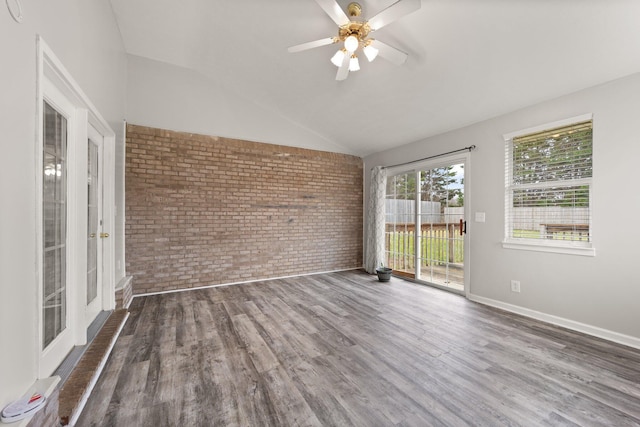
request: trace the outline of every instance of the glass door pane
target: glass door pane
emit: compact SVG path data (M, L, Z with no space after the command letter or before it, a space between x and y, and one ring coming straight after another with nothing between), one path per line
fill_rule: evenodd
M386 200L385 213L386 211L385 244L386 262L387 266L393 269L395 275L402 275L413 278L415 277L415 233L416 203L416 174L412 172L387 178Z
M88 194L87 217L88 230L87 231L87 294L86 303L89 304L97 297L98 291L98 260L99 220L98 199L99 195L98 168L98 145L92 141L88 139L88 164L87 187Z
M464 163L450 165L419 171L419 186L420 210L417 227L419 227L418 240L418 271L417 278L424 281L462 291L464 290L464 176Z
M45 101L44 111L43 182L43 204L42 208L43 232L43 350L67 327L66 273L67 257L67 187L66 183L67 119Z
M88 126L87 157L87 253L85 325L87 327L92 323L103 308L102 267L103 241L108 235L102 231L103 186L102 172L102 156L104 144L103 136L92 126Z

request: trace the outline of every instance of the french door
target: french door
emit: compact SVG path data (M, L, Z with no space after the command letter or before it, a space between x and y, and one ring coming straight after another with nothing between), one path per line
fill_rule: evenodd
M394 269L395 274L462 293L466 292L467 275L465 265L466 218L464 201L465 189L464 177L466 156L458 158L451 158L438 162L422 163L419 168L409 171L397 173L393 172L387 179L386 197L385 253L388 266Z
M103 173L102 169L103 137L94 127L85 122L80 127L77 109L54 87L47 87L47 97L43 102L42 181L42 246L42 294L40 376L46 376L51 374L74 346L86 342L86 329L104 308L104 295L102 281L103 247L102 240L109 235L102 233L103 187ZM87 134L86 146L82 146L79 128L85 126ZM87 228L86 237L80 228Z
M102 180L103 136L92 126L88 126L87 152L87 254L85 326L89 326L102 310L103 304L102 275L102 240L109 235L102 232L102 221L103 193Z
M100 312L114 308L114 246L105 231L114 228L114 208L115 134L43 40L39 36L37 40L38 85L38 136L35 149L39 155L36 182L37 221L40 225L36 231L38 258L37 270L39 279L38 294L39 308L38 325L39 333L38 376L42 378L51 375L75 346L85 344L87 340L87 328Z

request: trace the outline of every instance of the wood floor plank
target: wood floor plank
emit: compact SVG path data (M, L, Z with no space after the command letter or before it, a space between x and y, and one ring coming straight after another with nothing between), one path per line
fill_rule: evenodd
M219 357L226 363L226 369L224 373L226 380L218 385L221 390L227 389L232 398L232 405L238 409L233 425L243 426L248 425L268 425L273 416L273 409L266 399L266 392L264 382L264 378L259 375L248 352L245 344L241 342L234 328L231 318L225 307L224 302L216 305L220 314L215 319L215 326L223 346L223 352ZM211 402L215 406L229 404L223 400ZM222 419L220 424L225 425Z
M78 426L290 426L294 425L315 426L640 426L640 351L475 303L456 295L394 278L387 284L359 271L351 271L135 298L130 308L131 315L78 422Z
M409 412L425 420L425 423L409 423L415 425L427 425L431 426L442 425L462 425L463 421L447 403L451 403L447 400L443 402L441 390L433 385L428 379L422 376L411 366L407 364L399 363L398 359L386 361L377 353L372 355L371 348L366 349L360 346L356 346L351 349L368 368L384 379L384 383L389 383L388 394L396 400L402 401L407 407Z
M324 377L325 377L328 385L324 385L318 392L329 393L333 393L340 405L345 410L349 417L351 425L358 426L387 425L392 425L391 420L383 415L376 406L375 402L371 402L368 398L366 392L357 385L349 381L344 377L342 369L338 369L324 357L316 357L311 362L314 370Z
M324 426L353 426L358 424L355 421L357 414L352 413L339 395L334 390L335 384L326 372L316 369L309 361L303 361L289 370L292 379L316 416Z
M110 406L105 418L114 420L112 425L130 425L129 420L137 417L137 412L145 397L145 389L146 379L148 372L149 360L126 365L121 371L121 375L114 391L114 396L118 397L116 401L117 406Z
M124 364L126 355L126 349L130 346L130 342L133 337L131 335L119 337L112 350L116 352L113 357L109 358L106 364L101 377L101 381L96 385L94 390L96 394L107 396L112 396L118 380L120 372ZM109 408L110 399L90 399L86 404L83 410L85 414L91 413L96 421L86 425L98 425L97 421L103 419Z
M255 367L258 372L263 373L275 368L279 365L278 359L274 356L269 347L262 338L249 318L246 314L239 314L231 317L232 324L242 344L243 348L245 348Z

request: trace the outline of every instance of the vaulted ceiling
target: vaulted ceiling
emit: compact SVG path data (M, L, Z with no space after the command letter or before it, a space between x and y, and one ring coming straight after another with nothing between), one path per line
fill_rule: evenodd
M410 54L407 62L399 67L378 57L372 64L361 58L361 70L350 74L346 81L335 81L336 67L328 61L338 48L331 45L293 54L287 52L287 47L337 34L337 27L314 0L111 0L128 54L164 62L196 71L256 103L321 136L342 151L362 156L422 139L640 71L640 0L423 0L421 9L375 32L374 37ZM397 0L359 0L365 17L371 17ZM349 0L337 0L345 10Z

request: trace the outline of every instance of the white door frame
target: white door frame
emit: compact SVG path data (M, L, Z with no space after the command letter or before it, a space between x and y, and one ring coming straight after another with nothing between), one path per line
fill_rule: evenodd
M103 163L103 230L113 235L114 224L115 164L115 133L101 115L42 38L37 36L37 91L36 124L38 131L36 143L36 170L38 175L36 187L36 224L42 224L42 179L43 115L43 101L59 94L70 103L68 135L68 194L67 221L68 225L67 244L68 249L67 292L67 313L68 335L63 342L57 338L46 349L42 348L43 315L42 310L43 278L42 245L43 239L41 226L36 229L37 265L37 294L38 332L37 336L38 360L38 377L49 377L65 357L71 346L86 344L85 308L86 304L86 241L87 217L86 212L87 200L86 189L87 169L86 165L88 125L93 126L103 137L104 152ZM103 240L102 310L112 310L115 306L114 260L115 252L113 238ZM52 350L54 343L60 345L58 349Z
M90 325L103 308L102 274L103 264L102 249L104 242L102 223L103 195L103 178L104 168L102 163L104 147L104 138L93 126L89 124L88 129L88 137L86 141L87 147L87 160L89 160L89 145L95 144L97 148L97 180L92 184L97 192L97 203L96 210L97 222L95 230L88 230L88 226L85 230L94 232L93 237L85 235L85 239L93 239L92 241L96 246L96 278L97 294L91 302L85 304L84 323L87 328ZM88 285L88 277L85 283L85 290ZM85 274L88 269L88 264L85 269ZM89 257L87 252L87 265ZM86 206L91 202L88 200ZM87 217L87 227L88 225L88 215ZM88 176L85 182L88 182Z

